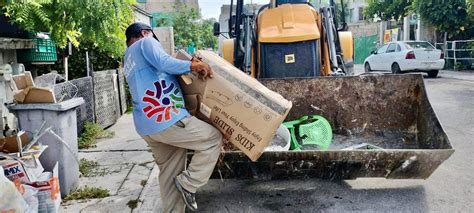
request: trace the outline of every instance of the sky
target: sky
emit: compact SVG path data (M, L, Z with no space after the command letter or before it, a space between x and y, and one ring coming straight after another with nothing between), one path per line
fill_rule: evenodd
M218 21L220 13L221 7L222 5L226 4L230 4L231 0L198 0L201 11L201 13L204 19L213 18L217 19ZM269 3L270 0L245 0L245 3L250 3L265 4ZM236 1L237 0L234 0L234 5Z

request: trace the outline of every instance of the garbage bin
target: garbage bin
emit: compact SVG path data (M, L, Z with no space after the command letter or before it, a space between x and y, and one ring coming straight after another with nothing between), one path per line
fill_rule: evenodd
M52 171L57 161L59 165L59 175L60 189L62 196L66 196L69 192L78 186L79 178L79 166L76 157L78 153L77 134L76 108L85 102L82 98L75 98L58 103L50 104L18 104L10 106L10 110L16 114L20 128L25 131L33 133L40 129L44 121L45 123L45 128L52 127L52 130L67 143L74 153L74 155L52 135L47 133L39 140L42 144L50 146L40 157L40 161L46 171Z

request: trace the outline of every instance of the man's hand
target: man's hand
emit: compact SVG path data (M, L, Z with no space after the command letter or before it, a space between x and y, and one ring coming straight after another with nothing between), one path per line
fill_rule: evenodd
M201 61L195 57L194 56L191 60L191 68L190 68L192 72L198 73L200 79L205 80L208 78L206 77L212 78L213 76L213 72L209 65L208 64Z
M223 139L228 140L226 141L230 141L231 137L231 135L227 133L226 133L224 134L223 135Z

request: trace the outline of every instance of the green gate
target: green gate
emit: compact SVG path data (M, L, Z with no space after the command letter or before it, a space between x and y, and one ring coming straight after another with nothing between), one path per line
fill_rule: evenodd
M354 44L355 48L354 53L355 51L355 59L354 63L357 64L363 64L364 61L366 57L367 57L372 53L370 52L376 49L376 47L378 39L378 35L370 35L372 36L359 37L354 39Z

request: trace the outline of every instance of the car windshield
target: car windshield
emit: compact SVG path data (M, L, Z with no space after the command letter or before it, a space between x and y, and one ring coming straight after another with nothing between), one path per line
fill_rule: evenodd
M412 49L434 49L434 48L430 43L426 42L406 42L407 48Z
M385 45L381 47L377 50L377 54L385 53L385 52L387 49L388 45Z

